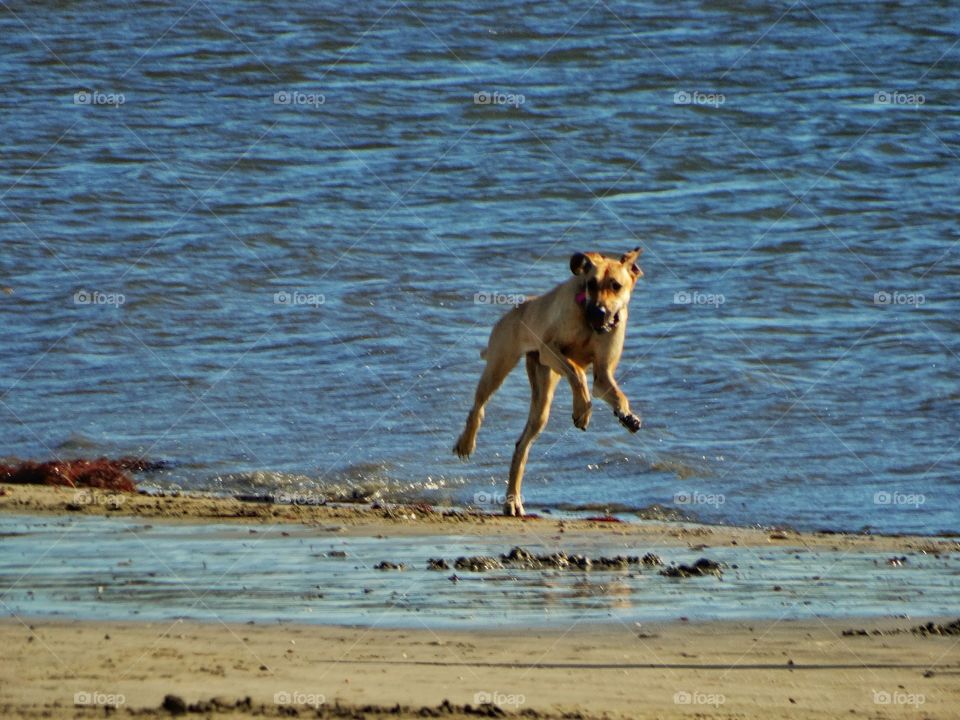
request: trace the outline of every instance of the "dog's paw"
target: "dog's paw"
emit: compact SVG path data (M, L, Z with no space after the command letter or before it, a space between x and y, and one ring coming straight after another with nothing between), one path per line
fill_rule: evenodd
M590 421L592 413L592 403L588 402L585 406L579 409L575 406L573 413L573 422L574 426L582 430L586 430Z
M621 424L628 429L631 433L635 433L641 429L642 423L642 419L638 416L632 413L623 414L615 413Z
M525 514L522 502L519 500L510 499L504 504L503 511L503 515L510 517L523 517Z
M462 435L461 435L453 449L453 452L462 460L468 459L475 449L476 444L475 440L471 440Z

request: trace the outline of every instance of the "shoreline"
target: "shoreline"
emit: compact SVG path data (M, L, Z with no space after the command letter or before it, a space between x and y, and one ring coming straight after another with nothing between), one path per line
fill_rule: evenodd
M439 716L451 718L517 716L536 718L690 718L698 713L743 718L826 718L852 715L874 717L919 710L930 719L951 718L960 699L960 648L955 637L923 637L910 633L848 637L844 621L657 623L636 627L576 626L551 630L504 631L408 630L290 625L59 621L3 618L0 633L8 659L0 668L0 683L6 688L0 709L4 717L33 718L103 717L104 705L114 700L119 716L171 716L164 699L173 696L205 717L234 718L265 716L404 718ZM914 625L914 621L870 621L870 628L889 629Z
M548 533L563 533L567 537L607 537L680 546L802 547L811 549L896 551L944 554L960 551L960 538L916 535L873 535L827 531L807 532L784 529L718 525L676 520L595 520L544 515L522 519L449 508L435 508L422 504L365 504L293 505L244 501L240 499L191 495L162 496L104 491L97 489L5 484L0 482L0 514L33 516L134 518L166 523L221 523L319 527L329 526L345 537L382 535L405 536L459 535L468 536L498 536L519 541Z

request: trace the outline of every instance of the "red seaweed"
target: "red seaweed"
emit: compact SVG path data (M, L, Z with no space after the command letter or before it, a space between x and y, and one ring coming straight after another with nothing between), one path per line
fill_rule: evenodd
M73 488L94 488L122 492L136 492L135 483L127 471L133 467L127 462L133 458L113 460L102 457L97 459L79 459L64 461L52 461L44 462L24 461L14 465L0 465L0 482L19 484L62 486Z

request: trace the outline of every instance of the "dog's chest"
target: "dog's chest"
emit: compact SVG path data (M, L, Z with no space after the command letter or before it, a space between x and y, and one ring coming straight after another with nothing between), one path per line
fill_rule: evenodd
M591 331L586 333L579 334L568 343L561 348L564 355L566 357L581 367L585 367L593 362L594 354L595 350L594 345L594 335Z

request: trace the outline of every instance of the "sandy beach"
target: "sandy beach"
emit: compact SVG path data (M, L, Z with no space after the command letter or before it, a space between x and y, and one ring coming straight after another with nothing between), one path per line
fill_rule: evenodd
M852 637L842 635L851 622L670 624L635 627L578 627L539 632L462 632L450 631L174 623L113 623L7 620L0 623L5 659L0 669L3 692L0 711L4 717L33 718L104 717L103 704L117 703L120 716L168 716L177 706L170 694L204 717L461 717L521 714L526 717L723 718L954 718L960 700L960 648L957 637L927 637L890 631L913 622L854 622L856 629L882 630L889 634Z
M91 619L80 609L98 606L68 603L56 618L10 609L18 603L13 587L3 596L6 617L0 624L5 660L0 671L3 717L101 717L115 705L120 716L166 716L184 711L206 717L463 717L513 715L540 717L725 718L954 717L960 698L960 639L951 617L848 617L792 619L776 608L800 604L804 595L788 587L764 587L770 612L764 618L705 622L696 616L671 621L627 622L618 614L599 624L556 606L556 622L525 627L510 616L511 590L504 590L504 615L478 615L484 627L437 627L429 615L416 616L404 630L392 626L396 593L414 574L375 572L371 558L451 538L505 549L513 544L580 548L649 547L663 553L743 553L744 558L793 557L810 572L816 571L815 557L890 557L896 563L944 562L959 550L954 539L814 533L699 525L658 520L623 522L542 517L524 521L422 506L284 506L219 498L161 497L59 488L5 485L0 496L0 513L28 527L87 527L118 519L138 520L134 528L162 530L162 538L144 543L182 542L204 525L221 528L212 542L218 547L242 545L251 532L288 543L319 542L333 536L359 564L356 575L342 574L347 603L384 596L370 621L339 627L324 621L323 605L312 623L266 620L243 622L221 619ZM630 590L609 578L591 583L583 573L572 596L597 594L611 608L630 607ZM738 583L747 572L728 568L729 582L703 578L698 585L675 585L677 594L654 603L670 605L687 592L711 593ZM154 579L137 561L113 560L106 546L100 552L112 566L131 565L125 584L139 586ZM32 608L31 564L15 583L23 607ZM487 604L497 585L481 594L449 595L455 600ZM631 576L647 585L658 575L654 567ZM108 601L114 588L108 583L94 590ZM3 538L8 543L33 535L27 530ZM935 623L932 633L914 630L928 619ZM334 569L338 552L327 552L325 562ZM386 585L366 588L374 576ZM824 578L828 593L835 580Z

